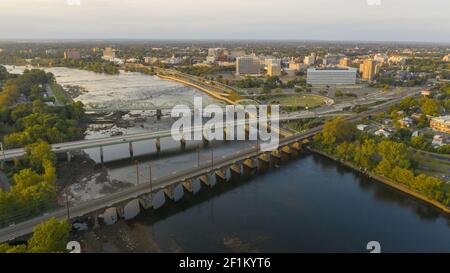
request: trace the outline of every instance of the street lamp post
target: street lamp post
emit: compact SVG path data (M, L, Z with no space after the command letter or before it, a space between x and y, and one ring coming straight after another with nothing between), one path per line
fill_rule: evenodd
M150 163L149 165L149 176L150 190L151 198L153 198L152 195L153 190L152 179L152 167Z
M211 148L211 168L213 171L214 167L214 154L212 146Z
M69 199L68 194L68 190L66 187L65 192L66 205L67 213L67 219L70 220L70 212Z
M6 160L5 152L3 148L3 144L4 143L0 142L0 149L2 153L3 158L2 158L1 162L1 166L0 167L3 168L3 165Z
M137 181L137 185L139 185L139 174L140 176L139 171L139 162L137 161L135 161L136 165L136 173Z
M197 145L197 166L199 169L200 165L200 145Z

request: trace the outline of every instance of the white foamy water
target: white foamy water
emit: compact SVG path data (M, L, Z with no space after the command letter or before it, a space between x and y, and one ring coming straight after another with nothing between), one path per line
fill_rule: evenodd
M150 108L154 107L165 108L170 108L179 104L192 105L194 96L201 96L205 105L213 103L219 104L221 103L198 90L172 81L164 80L156 76L151 76L134 72L126 72L122 71L117 75L111 75L101 74L83 70L61 67L56 67L52 68L42 68L46 71L54 74L58 83L64 86L79 86L85 88L88 92L81 95L74 100L83 102L89 108L103 108L108 107L116 109L127 108ZM22 73L28 67L22 66L5 66L9 72L18 74Z

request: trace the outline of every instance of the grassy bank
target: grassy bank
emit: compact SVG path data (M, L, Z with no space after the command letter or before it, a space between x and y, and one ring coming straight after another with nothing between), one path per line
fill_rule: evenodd
M73 102L72 98L67 94L61 85L55 83L51 83L53 84L50 84L50 88L51 88L55 97L55 99L63 104L69 104Z

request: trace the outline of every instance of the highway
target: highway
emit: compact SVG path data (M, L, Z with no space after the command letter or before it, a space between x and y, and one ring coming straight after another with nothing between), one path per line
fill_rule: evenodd
M168 185L205 174L213 170L229 166L235 163L258 155L264 153L255 145L249 148L224 157L214 162L213 168L209 163L200 166L180 171L164 177L152 181L152 187L154 191L158 191ZM70 217L73 218L85 215L122 202L133 199L150 192L150 183L144 183L101 198L85 202L70 208ZM32 219L5 228L0 230L0 242L6 242L30 233L36 225L50 218L54 217L61 220L67 218L67 212L65 208L60 209ZM312 129L284 138L280 140L280 147L308 138L313 136L322 130L324 126L319 126ZM402 99L398 99L380 105L371 110L345 118L349 121L356 121L360 119L366 118L373 114L387 109L391 106L396 104ZM85 144L62 144L71 147L77 147ZM98 141L103 144L109 140L104 139ZM92 145L98 145L95 139L94 141ZM64 145L62 149L68 149ZM134 139L139 138L135 135Z

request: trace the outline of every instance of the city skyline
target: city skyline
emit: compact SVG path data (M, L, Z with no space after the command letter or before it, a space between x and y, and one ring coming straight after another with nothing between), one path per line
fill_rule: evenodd
M187 3L178 0L166 1L157 0L151 1L134 0L128 1L126 6L117 0L69 0L8 0L0 2L0 39L178 39L185 40L194 39L281 40L368 41L421 42L450 43L450 22L445 11L450 9L450 2L442 0L420 1L392 0L373 1L361 0L331 1L332 0L306 1L283 0L274 2L250 0L243 2L232 0L225 4L215 1L196 0Z

